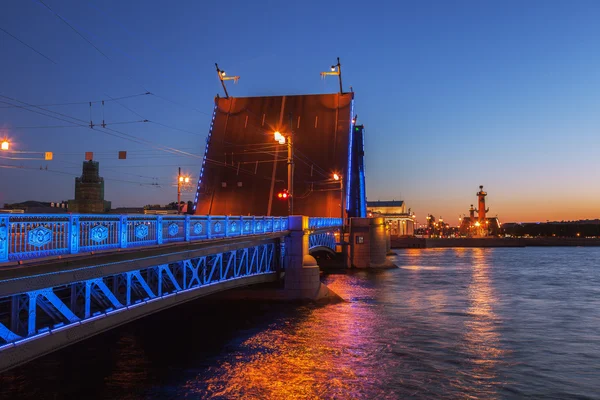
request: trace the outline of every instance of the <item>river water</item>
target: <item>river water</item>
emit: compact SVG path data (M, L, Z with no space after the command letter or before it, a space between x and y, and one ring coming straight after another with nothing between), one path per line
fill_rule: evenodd
M0 397L47 399L157 399L203 398L226 399L368 399L511 398L600 399L600 248L511 248L502 249L421 249L399 250L393 258L399 269L326 275L323 281L347 301L325 306L203 300L140 320L37 360L0 376Z

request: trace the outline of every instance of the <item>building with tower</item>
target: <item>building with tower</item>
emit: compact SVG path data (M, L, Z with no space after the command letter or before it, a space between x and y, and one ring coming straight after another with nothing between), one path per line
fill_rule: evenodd
M77 213L102 213L110 211L111 205L110 201L104 201L104 179L99 176L99 163L92 160L83 162L82 176L75 179L75 200L69 200L68 208L70 212Z
M479 190L476 194L478 198L478 207L476 210L471 203L469 211L469 217L463 218L459 231L460 231L461 235L471 237L479 237L494 236L500 234L500 223L497 217L487 217L487 213L489 212L489 208L486 208L486 199L487 193L483 189L483 185L479 185Z

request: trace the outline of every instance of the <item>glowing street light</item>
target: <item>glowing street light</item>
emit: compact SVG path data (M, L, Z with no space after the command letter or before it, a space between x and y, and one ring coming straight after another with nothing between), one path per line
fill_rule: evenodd
M344 190L343 179L342 175L341 175L337 173L333 173L333 179L340 182L340 206L341 210L342 228L343 230L344 222Z
M181 201L181 188L182 184L188 184L190 181L190 177L181 175L181 169L180 167L178 171L177 190L177 206L178 214L179 214L181 209L180 205Z
M6 139L1 142L1 150L8 151L10 146L10 142Z
M292 132L286 136L278 131L274 131L274 140L282 145L286 144L288 152L287 162L288 168L288 187L287 191L288 207L288 215L293 215L293 179L294 171L293 136L293 132ZM290 113L290 127L292 126L291 121L292 117Z

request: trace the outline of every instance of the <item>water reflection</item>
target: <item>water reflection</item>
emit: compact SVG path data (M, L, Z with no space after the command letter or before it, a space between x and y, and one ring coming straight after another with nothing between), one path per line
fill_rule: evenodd
M470 318L465 321L466 332L465 337L465 349L474 366L470 376L476 381L485 395L490 398L499 396L497 390L499 386L496 365L504 354L504 350L500 349L500 335L498 331L498 326L501 322L494 312L494 307L499 299L495 296L490 276L490 267L488 260L493 249L471 249L471 279L467 291L469 305L467 312Z
M378 306L373 302L375 289L358 284L358 280L345 276L334 276L327 285L350 302L318 308L304 308L302 317L293 322L281 326L277 324L243 342L237 351L217 366L212 368L208 374L200 374L185 384L185 392L216 398L297 399L344 398L362 398L366 397L394 398L383 389L377 389L381 382L373 373L377 366L377 354L386 351L386 345L377 342L379 337L377 330L379 324L375 310Z
M324 282L347 302L323 307L274 304L270 302L249 303L210 301L193 303L133 323L75 345L0 376L0 398L44 398L161 399L165 398L264 399L383 399L414 398L435 399L494 398L597 398L600 391L600 271L597 267L600 249L414 249L400 252L394 260L400 268L386 271L359 272L325 277Z

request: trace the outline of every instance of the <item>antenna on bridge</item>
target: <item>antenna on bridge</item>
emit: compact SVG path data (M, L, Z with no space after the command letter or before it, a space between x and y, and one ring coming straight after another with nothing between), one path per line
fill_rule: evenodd
M226 76L226 72L222 70L220 70L217 63L215 63L216 68L218 75L219 78L224 90L225 94L225 98L229 98L228 92L224 81L227 80L233 80L235 85L235 83L237 83L240 77L238 76Z
M339 77L340 93L343 94L342 78L341 67L340 59L341 58L337 57L337 64L330 67L331 69L330 71L322 72L320 74L322 79L323 79L328 75L336 75Z

